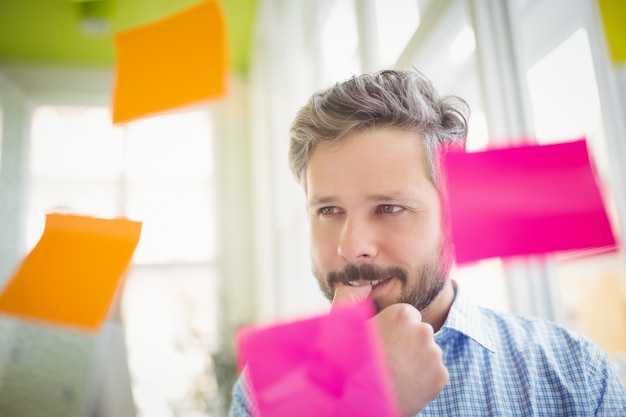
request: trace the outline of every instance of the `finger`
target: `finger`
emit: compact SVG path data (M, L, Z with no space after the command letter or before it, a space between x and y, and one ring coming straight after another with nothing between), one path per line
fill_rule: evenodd
M390 320L397 323L418 323L422 322L422 316L420 311L416 309L413 305L406 303L396 303L387 307L381 311L379 316L388 318L385 320Z
M356 305L366 300L371 293L372 289L372 286L368 284L363 284L358 286L342 285L337 286L331 306L331 311L341 305Z

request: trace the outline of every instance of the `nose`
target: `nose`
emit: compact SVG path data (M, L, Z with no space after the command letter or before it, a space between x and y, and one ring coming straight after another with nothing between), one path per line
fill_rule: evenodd
M354 217L347 217L342 229L337 250L338 255L351 263L362 263L372 261L376 256L378 250L376 240L376 234L373 225L369 224L367 220Z

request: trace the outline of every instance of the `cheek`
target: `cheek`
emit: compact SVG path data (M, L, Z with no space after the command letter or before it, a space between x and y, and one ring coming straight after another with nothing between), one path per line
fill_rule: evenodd
M314 260L320 264L337 254L337 239L335 234L331 228L327 227L321 227L320 225L316 225L312 223L310 229L311 252Z
M439 247L441 239L441 233L439 219L435 216L430 216L410 225L408 225L395 231L395 233L387 233L383 245L388 250L407 257L421 257L432 252Z

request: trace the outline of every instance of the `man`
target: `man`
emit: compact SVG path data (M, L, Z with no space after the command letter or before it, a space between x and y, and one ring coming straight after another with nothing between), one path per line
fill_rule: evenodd
M403 416L486 415L507 415L626 416L626 390L605 354L591 341L547 321L506 315L471 305L449 275L452 260L439 158L441 150L465 145L468 107L459 97L440 97L426 78L416 71L383 71L375 74L357 76L315 94L297 115L291 129L290 167L306 193L310 225L313 269L321 289L333 305L373 300L378 312L375 317L400 412ZM240 378L233 391L232 416L256 414L247 378Z

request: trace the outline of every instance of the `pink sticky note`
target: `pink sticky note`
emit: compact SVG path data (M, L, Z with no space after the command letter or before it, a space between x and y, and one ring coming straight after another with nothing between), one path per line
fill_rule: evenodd
M359 306L341 307L327 315L255 329L246 329L239 334L238 341L240 360L245 361L256 404L261 417L295 416L306 417L331 416L399 416L375 329L365 320L372 315L372 305L364 304Z
M616 243L590 161L585 140L577 140L571 142L547 145L533 145L491 150L473 153L449 153L444 156L452 236L458 264L486 258L548 253L596 248L614 248Z

